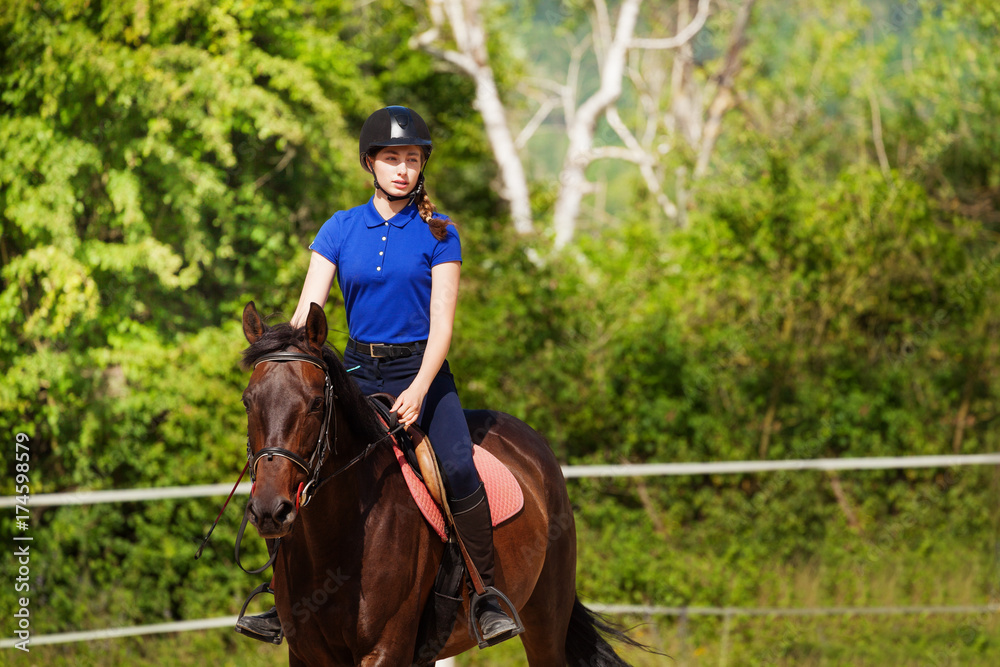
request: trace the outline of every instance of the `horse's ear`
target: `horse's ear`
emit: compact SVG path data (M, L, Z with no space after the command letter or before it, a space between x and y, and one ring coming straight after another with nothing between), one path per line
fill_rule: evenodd
M253 301L249 301L244 309L242 319L244 335L251 345L257 342L265 332L265 326L257 310Z
M305 326L306 332L306 339L310 346L318 350L323 346L326 340L328 332L327 320L323 308L316 303L311 303Z

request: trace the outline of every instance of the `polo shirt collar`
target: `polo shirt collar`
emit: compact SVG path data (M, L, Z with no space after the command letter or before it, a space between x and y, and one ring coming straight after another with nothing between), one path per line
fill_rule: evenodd
M398 228L403 228L412 220L419 216L418 208L414 203L410 203L398 213L391 217L388 221L384 220L374 206L374 195L369 201L365 211L365 222L368 228L372 228L383 225L386 222Z

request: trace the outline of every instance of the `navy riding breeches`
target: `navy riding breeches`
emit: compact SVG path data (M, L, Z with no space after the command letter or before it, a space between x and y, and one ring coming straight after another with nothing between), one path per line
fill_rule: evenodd
M481 482L474 465L471 436L448 363L445 361L427 393L417 425L428 435L443 469L450 499L466 498L477 490ZM349 349L344 352L345 367L366 395L382 392L397 396L409 387L419 370L423 358L420 354L395 359L374 358Z

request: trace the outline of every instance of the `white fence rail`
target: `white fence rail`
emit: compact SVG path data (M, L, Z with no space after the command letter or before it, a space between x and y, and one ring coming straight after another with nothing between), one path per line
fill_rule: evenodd
M886 457L809 459L680 463L664 463L562 466L565 478L664 476L735 474L788 471L818 470L822 471L851 470L906 469L985 465L1000 465L1000 452L991 454ZM113 502L137 502L168 499L225 496L232 490L232 485L225 484L160 487L125 490L79 491L31 495L29 503L33 507L95 504ZM14 496L2 496L0 500L0 508L13 507L16 501ZM250 482L242 482L235 492L240 495L249 495Z
M1000 465L1000 453L962 455L720 462L700 463L664 463L580 466L563 466L563 473L567 478L760 473L764 472L814 470L865 470L983 465ZM716 607L681 607L591 604L590 608L601 613L685 616L721 616L727 618L742 616L836 616L910 614L971 614L1000 612L1000 604L948 606L906 607L756 608ZM100 491L81 491L32 495L29 502L32 507L93 504L113 502L137 502L227 495L233 489L229 484ZM232 627L236 620L236 615L198 620L36 636L31 637L30 644L34 646L111 639L124 637ZM0 508L15 506L15 496L0 497ZM0 639L0 649L13 648L18 639ZM250 483L241 483L235 493L249 495Z

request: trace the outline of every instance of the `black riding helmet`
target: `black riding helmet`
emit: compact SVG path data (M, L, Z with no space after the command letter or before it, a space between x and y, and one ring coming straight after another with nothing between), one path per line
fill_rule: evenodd
M432 149L432 141L426 123L415 111L403 106L388 106L372 113L362 127L359 144L359 156L361 164L366 171L373 173L369 161L382 148L389 146L399 146L414 145L422 147L425 156L424 164L429 157ZM414 198L420 193L423 187L424 178L422 170L416 185L409 194L401 196L385 194L390 201L395 201ZM385 191L375 178L374 183L375 188Z
M423 147L425 158L429 158L432 148L432 141L426 123L415 111L403 106L388 106L372 113L362 127L359 144L360 160L363 167L370 172L366 157L373 157L377 150L388 146L415 145Z

